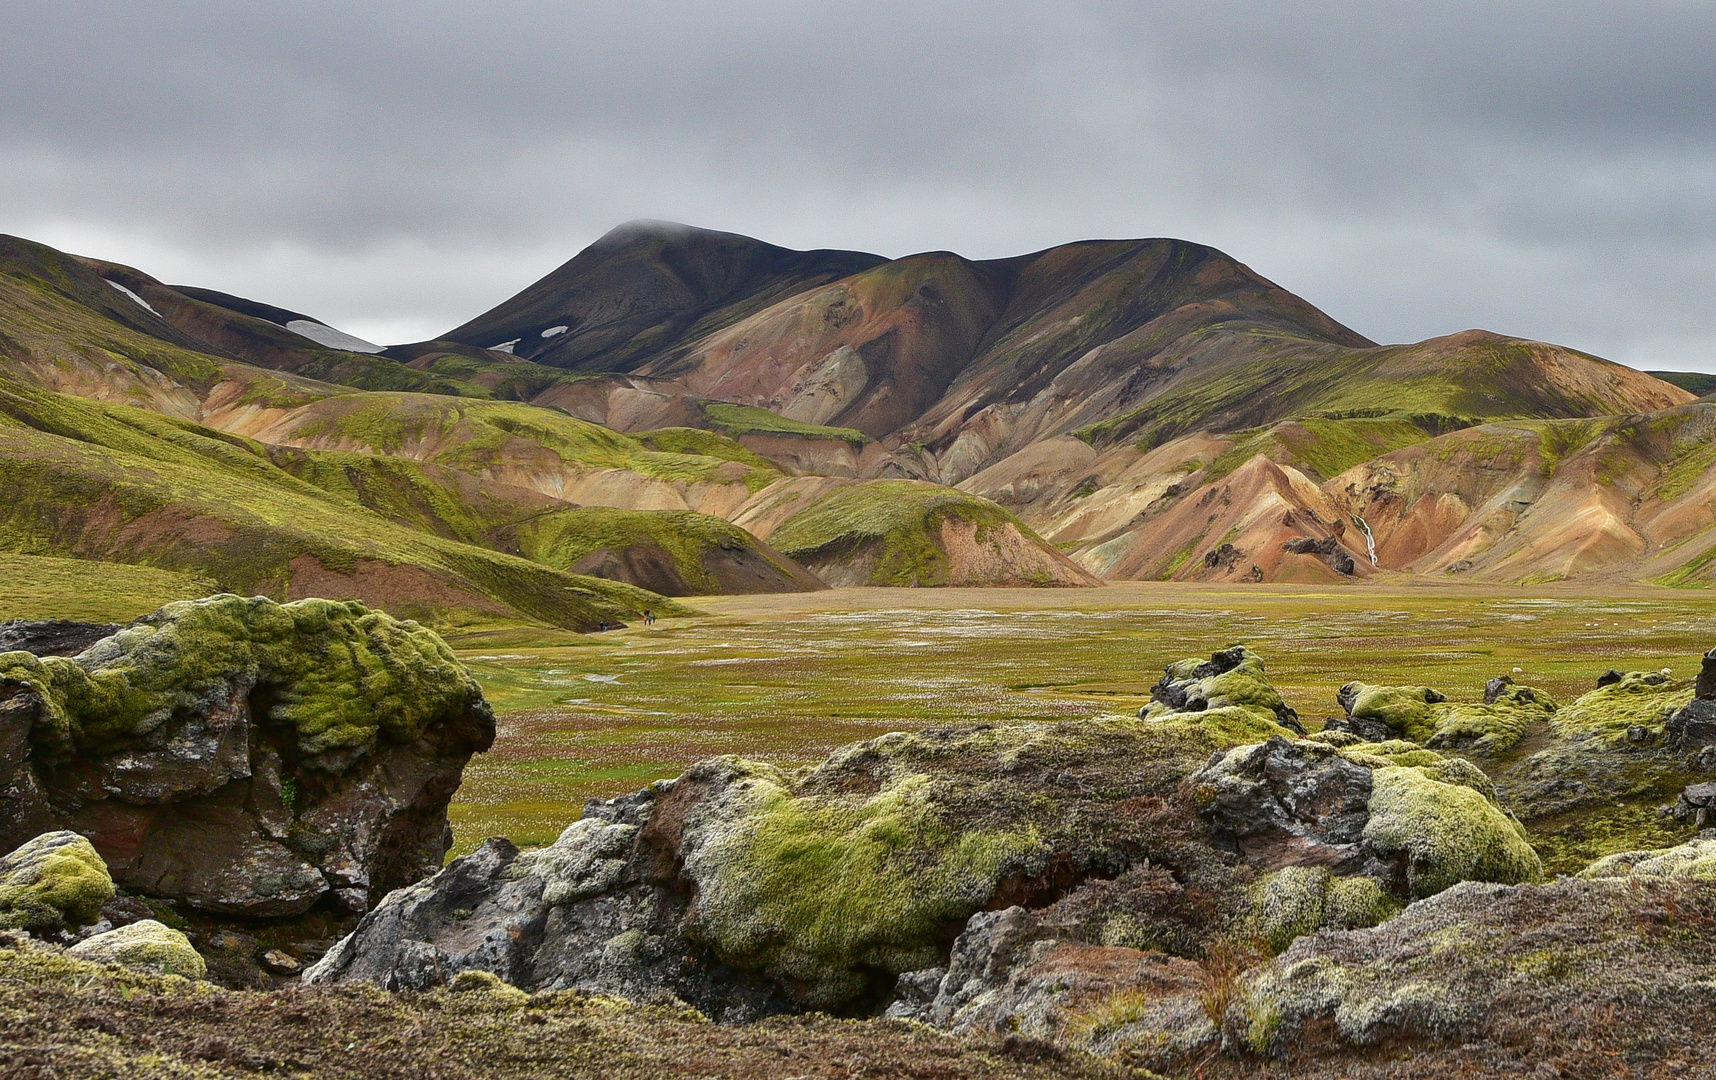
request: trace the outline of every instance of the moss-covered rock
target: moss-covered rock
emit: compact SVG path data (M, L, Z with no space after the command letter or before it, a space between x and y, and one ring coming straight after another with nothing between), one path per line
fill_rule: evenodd
M162 975L178 975L191 979L203 979L207 973L206 963L182 932L151 919L146 919L89 937L73 946L68 952L75 958L94 963L110 963Z
M1431 706L1446 701L1445 696L1429 687L1419 686L1389 686L1350 682L1337 691L1337 700L1346 708L1349 719L1379 723L1400 737L1414 742L1425 743L1435 734Z
M94 923L103 904L116 894L106 864L87 839L70 831L55 831L36 837L0 859L0 926L42 932Z
M1433 688L1421 686L1390 686L1348 682L1337 693L1337 700L1347 711L1347 717L1335 725L1338 729L1376 740L1400 738L1438 749L1456 749L1482 754L1497 753L1518 744L1534 725L1547 720L1557 711L1557 703L1545 692L1532 687L1515 686L1505 677L1490 681L1483 704L1452 702Z
M1167 666L1163 677L1152 689L1152 702L1138 712L1141 719L1160 721L1196 716L1195 722L1208 730L1222 732L1225 744L1264 740L1277 735L1304 735L1304 729L1294 712L1267 678L1263 659L1241 644L1214 653L1208 660L1189 658Z
M892 776L878 792L857 797L833 793L795 794L792 779L767 766L733 760L728 767L740 771L700 808L697 843L686 855L685 873L698 887L696 933L729 958L805 988L802 996L812 1005L836 1004L862 991L864 970L878 968L898 973L935 964L939 930L987 904L1004 873L1040 874L1050 852L1039 832L1026 821L1011 829L959 828L936 799L935 782L926 772Z
M1362 835L1381 855L1405 855L1409 889L1413 897L1430 896L1464 880L1510 884L1537 880L1543 874L1540 859L1527 840L1524 828L1493 800L1474 787L1437 778L1448 774L1433 767L1396 765L1374 770L1369 820Z
M1219 842L1263 865L1325 868L1341 875L1374 877L1382 888L1403 900L1427 896L1462 880L1517 882L1537 879L1542 869L1520 826L1496 801L1493 785L1475 765L1403 741L1335 747L1314 739L1293 741L1277 738L1264 744L1230 749L1190 779L1194 797ZM1311 893L1311 879L1281 878L1271 903L1279 912L1265 920L1271 935L1289 934L1323 911Z
M1294 939L1321 929L1345 930L1374 926L1392 917L1402 908L1374 879L1361 876L1343 877L1332 874L1326 867L1294 866L1264 876L1252 889L1252 921L1258 937L1274 951L1284 950Z
M1716 881L1716 839L1700 838L1672 848L1618 853L1599 859L1576 876L1587 879L1626 877L1666 878Z
M470 755L493 742L493 716L475 681L432 630L353 604L310 599L282 605L267 597L220 596L171 604L70 657L0 653L0 774L13 796L0 801L0 842L13 843L56 827L90 836L123 886L211 912L258 917L295 916L329 893L351 912L366 908L371 888L387 889L417 879L441 864L449 840L444 810Z
M1692 700L1694 693L1693 681L1661 672L1632 671L1587 693L1556 713L1553 722L1554 733L1563 738L1596 736L1611 742L1621 742L1627 739L1629 728L1640 727L1656 736L1661 736L1668 717Z
M257 722L289 725L296 731L296 748L308 764L344 761L375 746L378 739L410 744L435 722L455 717L482 700L480 687L435 632L354 603L310 599L284 605L264 597L219 596L170 604L72 658L39 658L23 652L0 654L0 679L28 687L43 700L42 716L32 737L55 752L95 751L164 726L178 714L207 709L210 694L263 692L270 708Z

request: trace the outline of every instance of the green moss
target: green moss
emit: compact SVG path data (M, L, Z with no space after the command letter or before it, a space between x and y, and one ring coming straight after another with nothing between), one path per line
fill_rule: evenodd
M37 836L0 860L0 926L42 932L94 923L101 908L116 892L105 863L87 839L72 832L58 831Z
M1621 680L1588 692L1555 714L1552 723L1555 734L1564 738L1597 736L1614 743L1625 742L1628 727L1641 726L1661 736L1667 717L1690 701L1694 692L1691 680L1678 680L1658 672L1627 672Z
M741 786L744 802L721 833L705 841L686 861L686 872L698 883L697 933L729 961L763 970L800 987L801 998L811 1006L831 1006L864 990L863 968L876 968L895 973L931 966L938 960L937 940L944 927L967 918L991 897L1004 868L1042 849L1042 842L1030 827L1017 832L953 828L931 798L932 778L922 774L904 775L870 796L794 795L790 778L766 765L735 763L749 774Z
M1406 856L1408 884L1414 898L1428 896L1466 879L1510 884L1537 880L1543 875L1540 859L1527 841L1524 829L1491 799L1472 787L1442 782L1427 767L1391 766L1373 770L1373 790L1368 804L1370 815L1363 834L1384 857L1397 854Z
M1576 875L1581 878L1646 877L1716 881L1716 840L1696 839L1672 848L1618 853L1601 858Z
M792 420L763 408L720 402L702 402L699 407L713 425L735 437L753 432L811 439L844 441L858 448L871 441L870 437L854 429L827 426Z
M1223 747L1261 742L1276 736L1292 738L1297 734L1279 724L1279 719L1288 713L1285 701L1268 678L1262 657L1240 645L1240 661L1228 670L1194 680L1197 669L1211 661L1193 657L1166 666L1166 677L1185 686L1187 705L1179 710L1162 701L1154 700L1141 712L1144 719L1204 730L1216 745Z
M1010 524L1029 539L1039 539L1028 527L994 502L950 488L911 480L873 480L842 486L795 514L769 536L770 542L785 554L801 562L856 552L874 545L879 550L869 584L904 586L939 586L950 581L950 563L940 544L939 525L949 518L976 523L980 541L988 529Z
M69 949L71 957L93 963L111 963L159 975L177 975L190 979L203 979L206 975L206 964L183 933L151 919L145 919L88 938Z
M158 727L177 711L194 708L203 695L232 681L253 682L271 704L262 722L285 724L296 729L298 750L313 765L318 756L338 751L367 751L380 737L397 744L415 741L429 725L467 710L482 699L479 687L437 634L413 622L402 622L353 602L306 600L283 605L268 599L222 595L203 600L174 602L76 658L38 658L23 652L0 654L0 678L26 681L43 696L45 716L34 737L64 750L99 748Z
M1352 694L1349 716L1355 719L1381 722L1407 740L1419 743L1428 742L1435 732L1431 704L1444 700L1438 692L1424 686L1380 686L1354 682L1346 684L1341 691L1343 695Z
M1484 753L1498 752L1518 744L1533 725L1548 720L1558 707L1546 692L1529 687L1509 686L1490 704L1448 702L1440 693L1424 686L1377 686L1354 682L1341 689L1342 698L1350 697L1349 717L1382 723L1405 739L1438 749L1455 748Z

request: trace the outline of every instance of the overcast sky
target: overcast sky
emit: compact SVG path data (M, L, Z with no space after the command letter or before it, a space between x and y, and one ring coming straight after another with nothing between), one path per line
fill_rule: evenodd
M170 282L210 286L306 312L383 343L431 337L498 303L621 221L647 216L736 231L795 247L852 247L894 256L935 248L994 258L1088 237L1177 236L1215 245L1378 341L1408 341L1476 326L1571 345L1636 366L1716 370L1716 2L1643 3L934 3L454 3L22 2L0 3L0 230L134 266Z

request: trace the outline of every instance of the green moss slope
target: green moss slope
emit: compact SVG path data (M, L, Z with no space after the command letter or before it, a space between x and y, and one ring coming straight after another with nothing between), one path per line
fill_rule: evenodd
M991 501L950 488L908 480L876 480L845 486L812 502L769 536L770 543L800 563L875 546L880 549L870 581L873 585L936 586L949 583L949 560L939 543L938 526L949 517L977 523L980 538L986 529L1010 523L1026 537L1036 539L1036 535L1013 515Z
M17 496L0 509L0 550L20 555L70 557L142 564L195 577L230 591L281 596L290 590L295 560L307 557L327 571L350 575L412 567L410 581L389 577L387 605L407 614L440 619L455 611L511 615L578 629L631 617L647 608L666 613L682 610L652 594L625 585L565 574L520 558L402 527L369 509L305 482L276 466L263 445L140 409L85 401L18 383L0 383L0 477Z

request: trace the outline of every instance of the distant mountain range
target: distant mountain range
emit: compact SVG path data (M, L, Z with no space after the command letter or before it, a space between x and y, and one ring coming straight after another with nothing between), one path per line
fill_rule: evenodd
M618 228L512 299L432 341L379 348L305 314L0 237L0 464L15 498L0 514L0 553L159 567L232 591L349 596L435 619L524 618L583 628L632 616L670 594L817 588L825 584L1093 584L1102 579L1345 581L1402 573L1516 582L1597 576L1705 586L1716 571L1716 413L1710 377L1644 373L1574 350L1472 330L1411 345L1377 345L1217 250L1178 240L1085 241L1007 260L974 261L941 251L894 260L850 251L793 251L736 235L647 221Z

